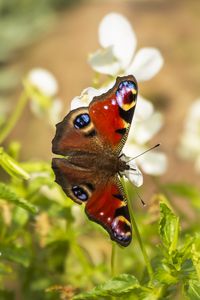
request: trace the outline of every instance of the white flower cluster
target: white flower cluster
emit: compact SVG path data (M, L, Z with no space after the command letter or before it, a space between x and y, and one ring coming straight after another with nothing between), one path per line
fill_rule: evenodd
M181 157L185 159L192 160L195 162L195 167L196 171L200 173L200 98L196 100L195 100L191 106L185 122L184 130L181 138L180 145L178 150Z
M99 42L102 47L89 57L89 62L92 68L96 71L100 73L111 75L115 77L118 75L127 75L132 74L136 77L137 81L142 81L151 79L159 71L163 64L163 59L160 53L157 49L153 48L143 48L136 52L135 52L137 44L136 36L131 26L131 25L125 17L117 13L110 13L104 17L99 26Z
M102 48L89 56L89 63L96 72L113 76L108 85L99 89L95 89L91 87L86 88L79 96L74 98L71 103L71 110L83 106L88 106L94 96L100 95L108 90L114 83L116 76L120 76L133 74L138 81L142 81L149 80L159 72L163 64L163 59L159 51L154 48L143 48L135 52L137 43L136 36L128 20L123 16L117 13L110 13L104 17L99 26L99 42ZM125 154L130 157L136 156L148 148L148 143L155 134L159 131L163 124L163 118L161 114L155 110L153 104L139 94L134 118L130 130L128 140L124 148ZM144 172L153 175L161 175L166 171L167 163L166 155L161 152L158 151L154 152L150 152L136 159L136 162L140 165ZM132 160L132 163L137 171L126 174L136 186L142 185L142 175ZM134 176L136 172L137 176Z

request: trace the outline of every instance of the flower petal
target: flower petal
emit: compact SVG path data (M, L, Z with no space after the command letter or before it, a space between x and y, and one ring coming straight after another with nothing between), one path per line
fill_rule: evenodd
M200 151L200 139L197 133L192 131L187 131L182 135L180 145L178 149L178 152L183 159L194 159L199 155Z
M192 119L194 118L198 120L200 119L200 98L196 100L192 103L192 104L189 111L189 115Z
M128 143L132 141L134 141L138 143L139 144L144 144L147 142L159 131L163 124L163 117L161 113L157 112L156 112L153 114L147 119L143 122L144 121L139 122L133 121L131 126L128 139Z
M63 106L63 104L61 100L61 99L56 98L55 100L54 98L52 105L49 110L49 118L52 125L55 126L55 124L56 124L60 121L60 117Z
M145 173L152 175L161 175L166 171L167 167L167 159L165 154L157 151L155 152L152 151L144 154L139 157L135 159L136 163L140 166ZM139 146L135 144L127 144L126 142L124 149L124 153L129 157L135 157L147 150L147 148L143 146Z
M107 47L109 48L97 50L95 53L89 55L89 57L88 61L91 67L96 71L100 73L115 76L120 70L120 65L118 61L113 54L112 47Z
M76 109L80 107L84 107L89 106L83 101L82 100L80 96L77 96L73 98L71 102L70 109L72 110Z
M189 110L188 115L186 119L185 126L185 131L196 133L196 134L199 138L200 134L200 99L197 99L197 100L193 102Z
M137 163L141 166L142 170L147 174L158 176L163 174L166 172L167 166L167 158L165 154L157 151L158 152L150 152L145 154L137 159L136 158Z
M102 47L105 48L112 46L113 54L117 58L121 65L122 69L125 69L129 64L133 56L137 43L135 34L130 24L126 18L120 14L116 13L110 13L103 18L100 24L99 29L99 41Z
M96 95L97 96L98 96L104 93L109 89L110 85L99 89L96 89L92 87L89 87L85 89L82 91L80 96L76 96L76 97L72 99L71 104L71 110L81 107L87 107Z
M28 77L29 82L45 95L48 96L54 96L58 91L58 85L56 80L54 76L48 71L44 69L40 68L35 68L37 69L33 69L29 72Z
M126 72L128 74L134 74L134 75L138 81L143 81L151 79L151 78L157 74L163 65L164 61L160 51L155 48L141 48L136 54L130 66Z
M134 121L144 121L150 117L153 113L154 111L154 107L152 103L148 100L144 98L140 95L138 95L138 101L137 99L138 105L137 103L134 117Z
M133 184L138 187L140 187L143 183L143 176L141 172L134 161L132 160L129 164L129 165L131 169L125 171L125 175L131 182Z
M200 99L197 99L197 100L193 102L189 110L188 115L186 119L183 133L181 137L180 144L178 148L178 152L180 156L184 159L193 160L195 161L195 168L198 172L198 169L200 165Z

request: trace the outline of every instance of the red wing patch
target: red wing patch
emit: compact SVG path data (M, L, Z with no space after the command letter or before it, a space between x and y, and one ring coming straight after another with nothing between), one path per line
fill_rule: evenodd
M113 148L118 147L122 139L128 135L128 131L132 120L135 108L137 95L137 84L135 78L130 75L123 77L118 77L114 86L114 87L104 94L100 96L94 98L89 107L89 112L90 116L95 128L102 140L108 144Z
M85 210L87 215L92 221L96 222L104 227L110 235L111 239L123 246L128 246L130 243L132 238L131 229L130 218L126 201L122 187L117 175L113 178L107 179L109 178L98 176L101 175L85 169L81 168L72 164L68 160L60 158L54 158L52 161L52 167L56 176L56 181L62 188L66 195L79 204L85 203L86 205Z
M121 184L119 180L116 175L115 180L110 180L104 187L100 186L97 186L97 190L92 194L91 198L87 201L85 211L88 216L91 220L100 224L107 230L110 235L111 239L123 246L128 246L130 243L132 238L130 218L126 201L123 194Z

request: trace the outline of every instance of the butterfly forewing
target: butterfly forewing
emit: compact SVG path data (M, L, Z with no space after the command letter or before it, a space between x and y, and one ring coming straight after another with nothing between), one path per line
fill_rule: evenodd
M89 106L89 113L95 128L100 138L104 143L109 145L115 152L120 153L126 140L135 109L136 101L138 92L137 89L137 84L135 78L131 75L123 77L118 77L114 86L106 93L100 96L94 98L94 99Z
M53 153L61 155L74 155L96 153L99 151L102 151L103 147L101 140L97 138L94 126L91 120L88 109L84 107L85 108L80 108L73 110L64 118L62 122L58 123L56 126L56 134L52 142L52 149Z

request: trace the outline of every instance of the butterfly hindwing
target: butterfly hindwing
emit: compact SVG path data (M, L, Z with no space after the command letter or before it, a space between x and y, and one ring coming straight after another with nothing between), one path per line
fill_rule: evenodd
M118 153L120 153L126 139L128 135L128 133L133 116L135 108L138 90L137 89L137 83L135 79L132 75L128 75L130 76L118 77L114 86L114 87L104 94L100 96L94 97L93 101L89 104L89 114L94 125L95 129L103 142L108 145Z
M123 246L127 246L130 244L132 237L130 217L128 209L127 203L123 189L119 180L116 175L107 182L102 185L98 185L96 190L91 196L89 200L87 201L85 209L87 216L88 214L89 219L103 226L107 230L110 235L110 238L118 243Z
M131 242L132 236L131 231L130 218L124 192L120 182L117 176L109 178L100 174L94 172L87 169L81 168L62 158L54 158L52 162L52 167L56 176L56 182L61 185L64 192L74 201L79 204L86 203L85 211L89 219L103 226L110 235L111 239L114 240L123 246L127 246Z
M69 161L67 159L61 158L53 158L52 163L52 167L55 174L55 181L61 186L63 190L66 194L69 197L74 201L79 204L81 204L89 199L95 187L96 183L97 180L95 176L95 172L87 169L82 168L73 164Z

